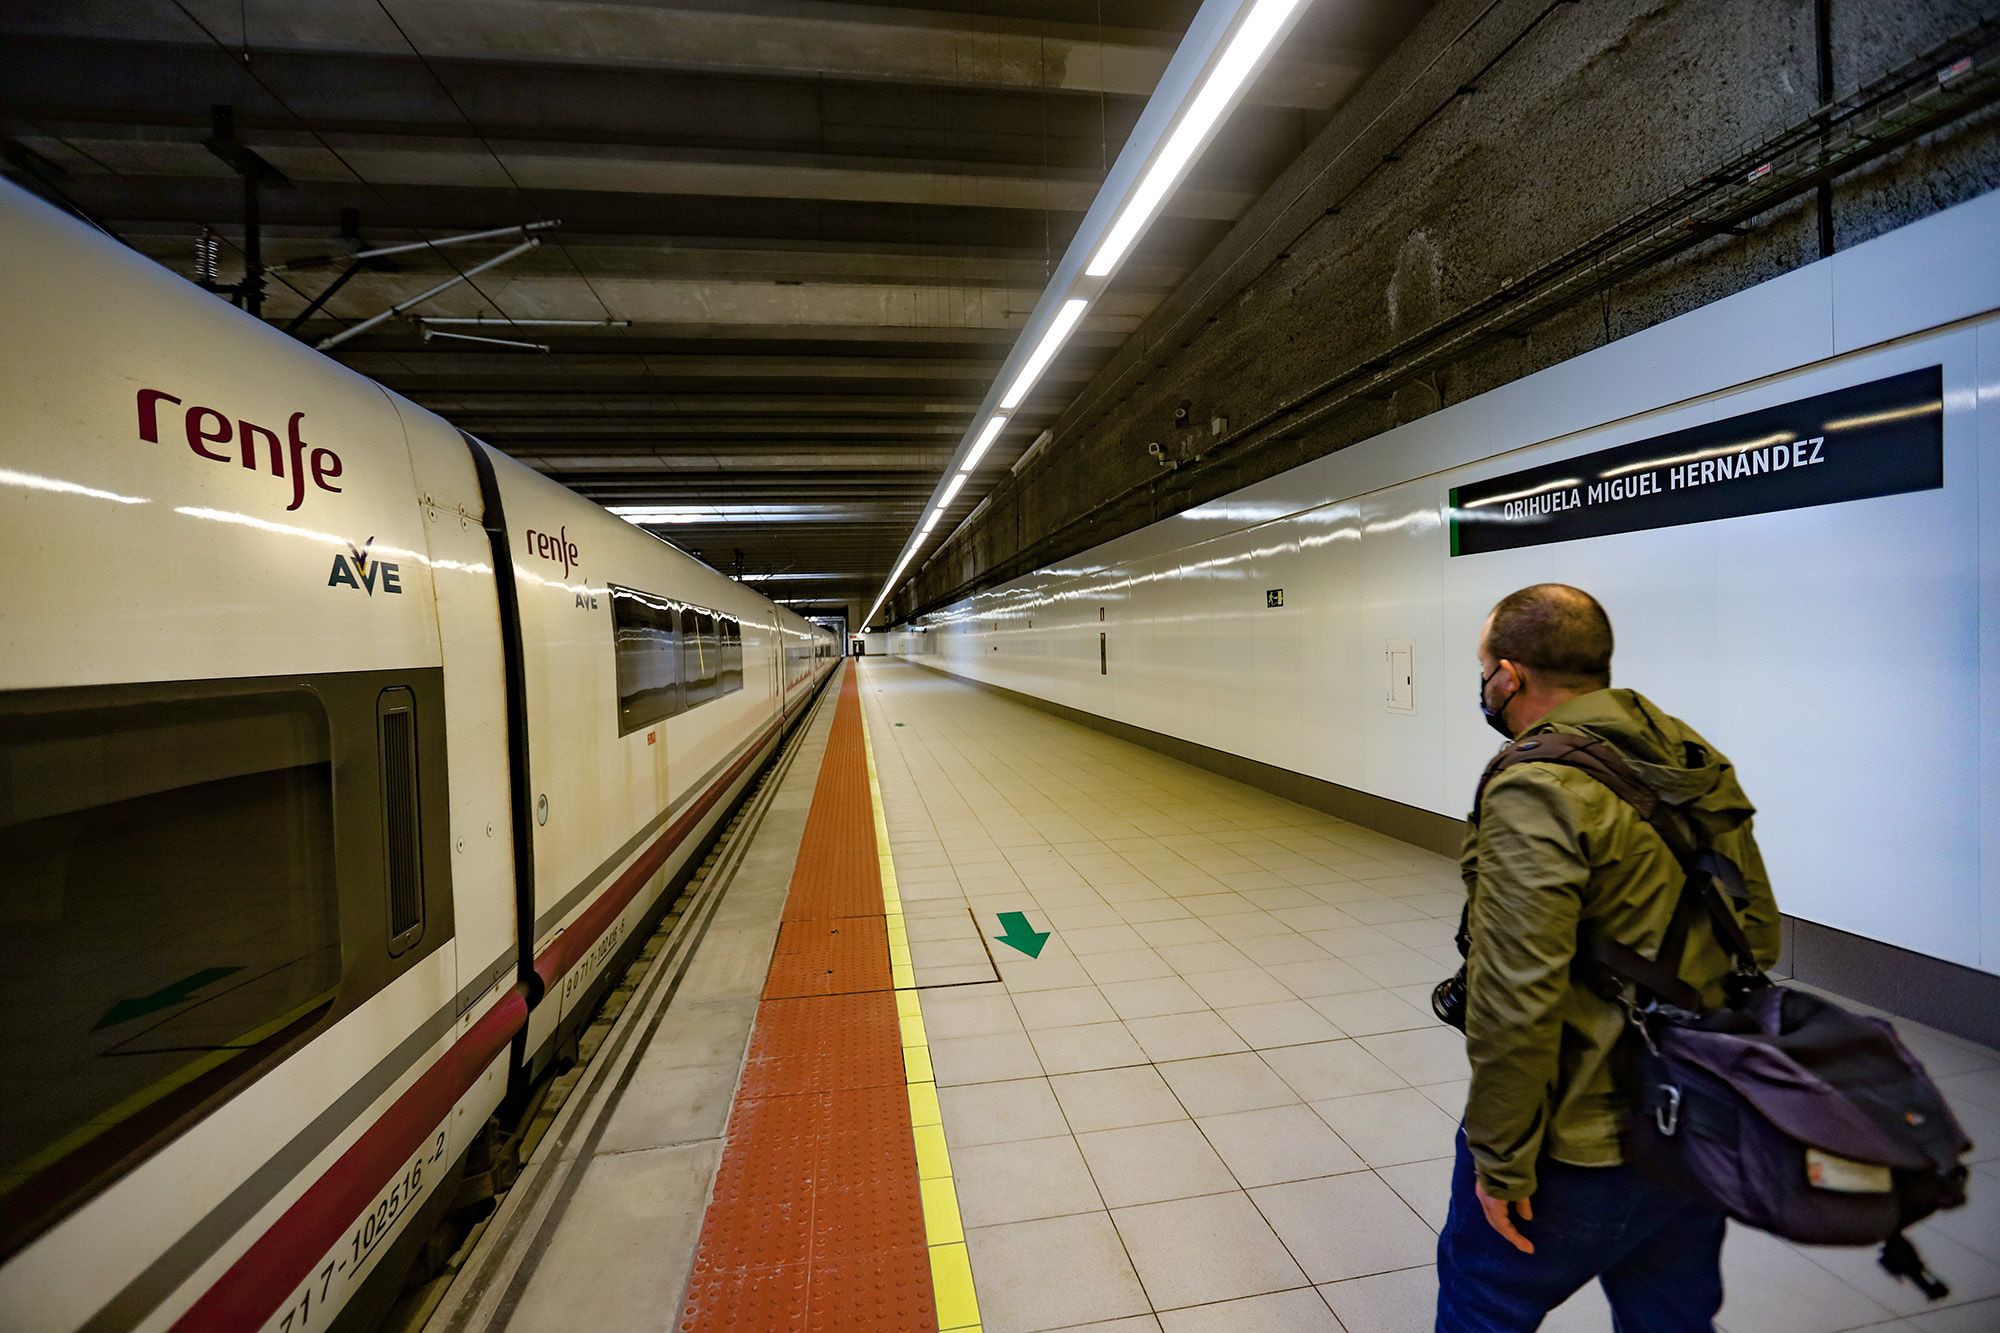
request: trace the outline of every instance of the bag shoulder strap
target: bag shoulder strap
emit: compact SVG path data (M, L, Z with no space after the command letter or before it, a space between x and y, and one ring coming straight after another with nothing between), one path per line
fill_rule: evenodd
M1578 769L1590 775L1632 809L1662 840L1685 875L1657 960L1649 958L1586 924L1580 934L1580 951L1596 966L1679 1008L1700 1009L1699 994L1679 977L1679 967L1694 914L1705 907L1720 942L1738 966L1751 974L1758 972L1753 949L1723 892L1740 902L1748 898L1735 864L1701 842L1665 801L1636 774L1617 747L1600 738L1573 732L1552 731L1531 735L1504 747L1482 774L1472 815L1476 825L1486 786L1502 772L1521 763L1545 763Z

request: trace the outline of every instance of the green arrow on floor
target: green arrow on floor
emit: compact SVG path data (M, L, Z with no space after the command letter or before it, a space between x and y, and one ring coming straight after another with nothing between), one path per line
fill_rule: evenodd
M997 915L1004 934L993 937L1033 958L1038 956L1049 937L1049 932L1033 931L1024 912L1004 912Z
M212 967L199 970L148 995L123 998L115 1002L92 1030L101 1030L178 1004L209 984L242 969L238 967Z

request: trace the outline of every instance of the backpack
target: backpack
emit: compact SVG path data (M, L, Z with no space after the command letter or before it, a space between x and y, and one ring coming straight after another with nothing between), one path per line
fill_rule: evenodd
M1585 922L1579 931L1576 974L1584 984L1625 1006L1631 1021L1625 1077L1636 1109L1626 1128L1626 1160L1647 1177L1754 1227L1803 1244L1882 1244L1881 1265L1937 1300L1949 1291L1925 1266L1903 1230L1936 1211L1965 1203L1968 1172L1962 1160L1972 1145L1932 1080L1886 1021L1854 1013L1820 996L1775 982L1762 972L1734 910L1749 900L1736 865L1711 847L1641 780L1611 743L1585 735L1550 731L1512 742L1490 764L1478 788L1515 763L1552 763L1584 771L1620 798L1660 836L1686 875L1657 959L1650 959ZM1736 969L1724 982L1725 1004L1707 1009L1678 972L1689 931L1704 915Z

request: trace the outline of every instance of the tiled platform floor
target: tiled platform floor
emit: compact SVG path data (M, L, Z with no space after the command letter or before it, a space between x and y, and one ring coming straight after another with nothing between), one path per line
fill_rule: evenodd
M1452 1136L1467 1084L1460 1039L1428 1014L1428 986L1458 962L1450 941L1462 894L1448 860L905 663L869 658L860 675L981 1307L989 1333L1076 1327L1110 1333L1299 1330L1398 1333L1432 1328L1435 1229L1443 1218ZM1943 1080L1982 1150L1973 1204L1914 1233L1955 1294L1941 1309L1879 1272L1869 1251L1806 1249L1738 1230L1725 1248L1727 1333L1827 1333L1856 1328L1951 1333L2000 1329L2000 1055L1908 1023L1901 1030ZM1052 938L1033 961L992 940L1000 911L1023 911ZM1551 1330L1608 1330L1610 1313L1591 1286L1547 1323Z

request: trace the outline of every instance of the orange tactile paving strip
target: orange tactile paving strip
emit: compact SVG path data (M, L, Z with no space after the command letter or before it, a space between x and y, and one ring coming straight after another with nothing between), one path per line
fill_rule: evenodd
M864 751L856 673L850 668L839 699L827 750L801 842L798 861L783 916L786 921L865 916L882 917L884 911L871 800Z
M783 921L763 995L766 999L890 990L891 978L885 917L879 914L872 916Z
M843 684L731 1119L679 1326L683 1330L935 1330L938 1326L889 946L855 672Z

